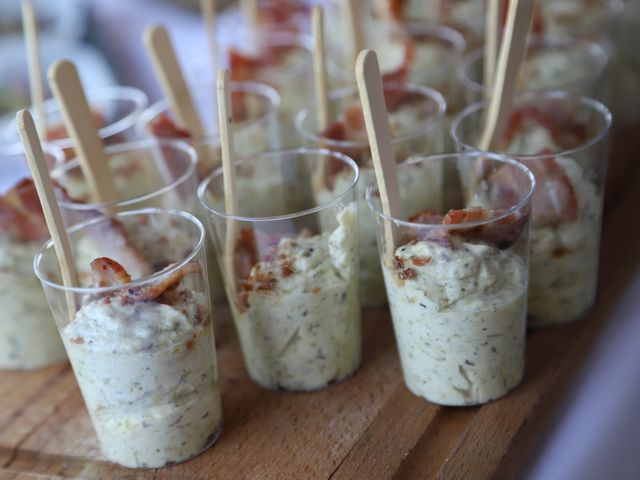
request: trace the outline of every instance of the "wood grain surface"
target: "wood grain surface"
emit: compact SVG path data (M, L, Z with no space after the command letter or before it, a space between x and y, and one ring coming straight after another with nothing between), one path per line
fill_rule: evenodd
M512 478L524 465L554 416L554 408L578 372L588 352L610 317L622 292L640 267L640 226L636 210L640 204L640 167L626 161L637 148L638 140L617 146L615 163L628 165L623 180L612 185L604 221L599 290L596 306L590 316L572 325L528 332L526 377L522 385L505 398L481 407L457 408L439 407L415 397L404 387L389 316L385 309L364 311L364 357L362 366L352 378L319 392L307 394L265 391L249 380L245 372L238 344L226 312L219 312L223 324L218 335L218 358L222 384L225 425L219 441L205 453L186 463L158 470L129 470L104 462L71 369L65 364L30 373L0 372L0 479L29 479L36 473L46 478L125 479L415 479L441 478L454 479Z

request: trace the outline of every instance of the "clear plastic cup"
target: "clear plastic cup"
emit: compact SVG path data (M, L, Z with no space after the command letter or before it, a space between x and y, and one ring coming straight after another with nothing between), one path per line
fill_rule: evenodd
M160 100L149 107L141 116L136 128L140 136L151 136L168 139L177 139L189 142L197 149L200 157L198 161L198 176L203 179L221 164L217 110L217 100L215 84L191 87L191 92L196 108L203 123L205 134L202 138L192 139L187 132L180 130L166 98ZM234 116L234 138L236 153L240 157L280 147L277 121L277 113L280 103L280 97L274 89L266 85L247 82L232 82L230 85L232 109Z
M37 251L50 236L21 144L7 146L0 146L0 304L2 308L2 317L0 321L0 370L36 369L66 360L66 356L45 297L32 268L33 259ZM45 145L44 150L48 163L53 165L64 160L64 152L52 145Z
M64 287L52 242L46 243L35 258L34 267L43 287L99 440L102 452L108 460L130 468L156 468L187 460L199 454L215 442L221 430L222 414L204 251L204 226L188 213L173 210L145 209L97 218L67 229L75 255L76 269L86 270L90 261L96 274L91 286L86 283L76 288ZM97 258L82 255L87 244L107 235L122 235L127 241L98 252Z
M387 217L382 211L377 185L374 180L367 188L366 199L375 218L380 256L405 383L411 392L434 403L456 406L481 404L502 397L519 384L524 373L530 206L535 181L530 171L517 161L493 154L463 153L412 158L397 167L401 176L421 175L430 171L444 170L452 173L459 195L438 209L426 204L418 207L407 190L400 189L402 214L400 218ZM449 188L436 176L432 182L442 189Z
M264 388L308 391L320 389L354 374L361 361L361 328L358 295L358 209L355 186L358 179L358 168L353 160L340 153L317 149L295 149L258 154L237 162L237 198L240 212L236 215L227 214L224 205L224 188L221 168L203 181L198 190L199 199L208 212L209 227L214 240L246 366L251 378ZM333 186L331 198L319 199L318 192L325 189L328 177L332 172L345 170L350 182Z
M299 112L296 121L296 127L305 144L311 147L322 146L331 150L342 152L355 160L360 169L361 180L357 187L358 192L357 197L360 207L360 298L363 306L373 307L386 305L386 299L376 243L375 225L371 214L365 206L364 195L364 188L374 177L374 173L369 143L363 130L363 140L332 140L318 133L316 107L313 105ZM410 85L400 86L390 84L385 87L390 93L389 98L398 93L407 93L409 100L405 114L400 110L390 113L390 123L394 132L393 144L396 161L401 162L412 156L430 153L439 153L443 151L445 102L441 94L432 89ZM430 188L425 177L401 177L402 188L411 192L417 202L430 203L437 209L441 202L440 192ZM348 87L331 92L329 96L329 108L331 121L336 121L349 105L358 105L359 97L355 87ZM351 181L347 171L347 175L336 175L335 184L345 187Z
M177 209L194 214L199 208L196 196L198 182L196 174L196 152L191 146L184 142L174 140L154 139L146 139L107 147L105 151L111 176L115 183L119 200L105 203L95 202L92 198L88 183L84 177L78 158L66 162L53 170L51 176L64 189L64 193L59 194L59 204L65 225L70 226L105 214L147 208ZM84 256L99 256L100 251L111 248L107 243L115 241L113 237L105 236L104 241L95 243L94 248L83 251ZM90 270L80 270L87 284L90 280ZM89 264L90 259L83 263Z
M89 105L94 114L99 130L99 135L105 145L109 145L131 140L135 137L134 127L148 103L148 99L145 93L134 87L113 86L92 90L86 92ZM75 157L73 150L74 143L67 133L63 123L62 113L54 97L44 102L43 107L46 115L47 135L47 140L65 151L67 159ZM3 136L7 142L19 142L20 140L14 120L4 129ZM32 112L37 125L37 112Z
M518 83L518 90L522 92L566 91L576 95L587 96L606 102L609 95L605 76L608 63L607 52L599 45L587 40L572 38L542 37L534 37L528 44ZM483 84L483 64L484 56L482 50L476 50L467 56L458 71L458 78L464 88L467 105L482 101L486 98L488 91Z
M537 189L533 199L532 238L528 307L530 326L544 326L568 323L584 317L591 309L595 301L605 173L609 154L609 133L612 116L604 105L592 99L557 92L553 93L525 94L516 98L500 151L519 160L532 170L536 177ZM476 104L467 108L452 125L452 136L460 150L475 150L486 112L486 104Z

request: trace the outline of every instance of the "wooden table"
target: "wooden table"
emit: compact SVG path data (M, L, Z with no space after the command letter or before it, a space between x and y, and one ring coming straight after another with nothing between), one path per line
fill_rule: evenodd
M618 297L640 265L640 169L626 164L636 149L629 144L618 143L614 170L625 164L625 176L620 174L608 197L603 233L599 296L593 313L583 321L569 326L530 332L527 344L527 368L524 383L506 398L478 408L452 408L435 406L410 394L403 383L389 315L386 310L368 310L364 317L364 360L361 368L351 379L320 392L306 394L265 391L248 380L235 337L227 316L220 334L218 355L222 386L225 423L220 439L209 451L186 463L159 470L129 470L104 462L71 369L66 364L31 373L0 373L0 480L34 478L27 472L41 474L47 478L68 477L117 479L368 479L420 479L433 478L462 479L505 478L514 476L523 466L553 416L554 408L616 305Z

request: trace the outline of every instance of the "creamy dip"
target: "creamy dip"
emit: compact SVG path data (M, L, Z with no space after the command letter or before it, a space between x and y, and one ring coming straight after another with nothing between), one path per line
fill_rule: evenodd
M526 271L522 260L511 252L482 243L469 243L453 237L452 247L425 240L411 242L398 248L395 253L395 266L384 265L383 270L404 377L408 388L415 394L435 403L456 406L480 404L503 396L521 381L524 370L526 292Z
M220 431L222 419L219 384L216 366L212 325L206 301L203 295L179 286L171 293L165 293L162 301L130 301L117 294L87 300L77 313L75 319L62 332L67 351L105 456L111 461L132 468L155 468L186 460L198 454L215 441Z
M528 308L530 326L542 326L566 323L577 320L587 313L595 301L598 265L602 204L602 196L590 176L576 160L568 157L555 157L555 161L568 180L576 201L575 220L546 224L535 220L541 214L536 212L536 195L544 194L543 179L537 178L538 187L534 197L534 211L531 234L532 242L530 265ZM562 150L554 142L548 130L542 127L535 127L516 135L512 140L508 151L520 154L534 154L547 147L554 151ZM539 161L528 160L524 163Z
M41 242L15 242L4 235L0 235L0 304L2 308L2 318L0 322L0 369L34 369L65 360L66 355L46 298L32 267L35 255L41 246Z
M361 331L357 276L358 265L357 250L357 208L352 204L337 215L339 226L333 232L310 236L303 235L281 239L267 260L263 260L254 265L249 276L244 282L243 298L233 308L234 318L240 339L246 365L252 379L265 388L309 391L319 389L350 376L359 366L361 358Z

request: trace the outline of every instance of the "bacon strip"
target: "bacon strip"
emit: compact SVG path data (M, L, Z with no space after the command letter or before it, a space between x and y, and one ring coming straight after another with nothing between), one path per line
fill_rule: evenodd
M146 301L153 300L159 297L168 290L176 286L185 277L194 273L200 272L200 265L196 262L189 262L183 267L164 278L152 284L140 287L123 290L118 292L118 296L130 301ZM91 261L92 274L94 281L93 287L104 287L121 285L125 285L131 282L131 277L124 267L116 261L107 257L101 257ZM175 267L176 264L171 264L160 272L160 274Z
M512 214L502 219L485 224L470 228L451 229L449 230L436 228L438 224L447 225L456 225L490 218L500 214L501 210L490 210L479 207L471 207L467 209L450 209L445 216L426 211L418 213L409 218L409 222L435 226L433 228L425 229L419 233L418 239L435 242L445 247L452 247L451 236L456 235L468 240L480 240L491 244L500 249L508 248L516 242L522 232L527 221L528 215Z
M153 136L165 138L191 138L190 133L186 130L179 128L168 115L161 113L148 123L148 129Z
M535 226L546 226L555 225L566 222L572 222L577 219L578 211L578 205L576 193L570 180L565 171L557 162L553 154L541 159L526 159L522 162L532 171L536 180L536 190L533 196L533 221ZM544 150L540 153L551 153Z

